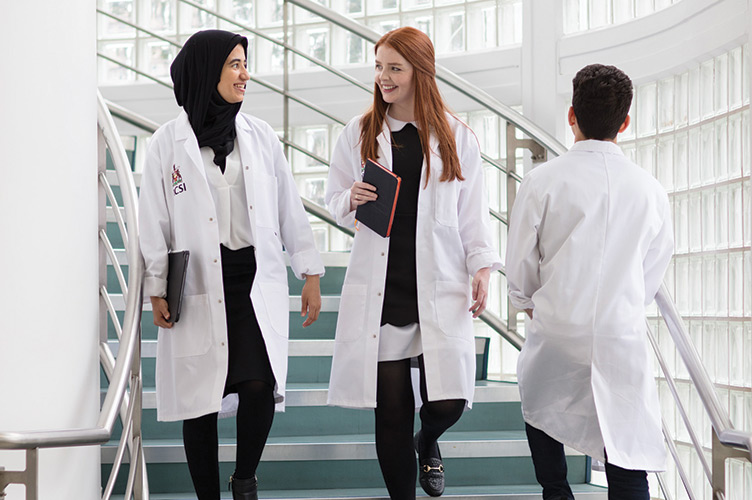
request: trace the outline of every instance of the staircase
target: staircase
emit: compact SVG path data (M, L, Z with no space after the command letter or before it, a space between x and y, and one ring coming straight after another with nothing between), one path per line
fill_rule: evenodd
M302 283L288 271L290 291L290 354L286 413L277 413L258 472L261 498L292 499L388 499L376 458L373 434L374 424L373 411L345 409L326 406L326 400L339 298L349 253L326 253L323 257L327 272L321 283L323 306L318 322L303 330L299 312ZM531 499L540 498L540 488L536 483L525 437L518 390L515 383L488 380L486 375L488 338L477 338L476 343L478 365L474 406L440 440L446 471L446 498ZM154 383L157 329L152 323L152 314L147 304L142 319L142 366L144 383L142 431L152 499L195 499L182 445L182 423L157 422ZM569 477L578 498L606 499L605 490L589 484L589 459L569 449L568 453ZM231 418L219 422L221 478L228 478L234 469L235 449L235 420ZM120 433L117 428L110 443L102 447L102 478L108 478ZM115 492L124 492L127 470L122 470ZM111 333L113 351L117 354L116 334ZM115 308L121 311L125 304L115 301ZM222 498L231 498L230 492L224 492ZM110 224L114 238L116 224ZM425 495L418 486L418 496ZM420 424L416 414L416 431Z

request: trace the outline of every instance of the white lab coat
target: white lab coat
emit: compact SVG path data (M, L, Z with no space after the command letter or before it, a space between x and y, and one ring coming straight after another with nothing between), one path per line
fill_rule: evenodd
M439 182L442 166L436 138L430 137L431 169L428 186L425 190L425 161L422 170L417 211L417 289L421 336L429 400L463 399L472 405L475 373L475 353L471 312L467 312L471 304L470 279L480 268L489 267L496 271L501 265L499 255L493 248L481 160L477 139L470 129L454 117L447 115L456 140L464 181ZM329 404L357 408L374 408L376 404L378 349L389 245L388 241L361 223L355 236L341 297L328 399ZM356 117L344 129L337 143L331 161L326 197L327 207L340 225L353 228L355 222L354 211L350 211L350 188L354 182L362 180L359 134L360 117ZM392 169L391 135L386 122L378 139L379 151L377 160L387 168Z
M144 295L147 299L165 289L168 251L187 249L190 253L184 301L180 321L170 329L159 329L156 374L157 410L159 421L171 421L192 418L220 410L228 363L227 332L222 278L219 234L215 210L197 140L186 113L182 113L156 131L150 143L142 179L140 195L140 244L145 263ZM250 296L266 346L276 381L275 396L278 410L283 410L287 367L289 316L289 301L284 247L289 255L293 271L299 279L304 274L323 274L324 268L314 243L311 229L279 141L273 129L263 121L241 113L236 118L236 131L257 262L257 270Z
M665 455L658 398L653 377L652 353L646 333L645 307L653 301L672 256L673 244L670 206L664 189L651 175L625 158L616 143L591 140L577 142L568 153L532 170L522 182L513 209L509 229L506 264L510 300L518 309L533 309L533 319L527 323L527 338L518 361L518 375L524 420L560 442L605 462L604 448L609 462L622 468L655 471L664 469Z

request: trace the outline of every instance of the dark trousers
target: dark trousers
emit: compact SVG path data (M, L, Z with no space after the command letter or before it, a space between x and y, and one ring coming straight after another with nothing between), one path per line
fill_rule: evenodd
M526 431L535 469L536 478L543 488L543 500L552 500L575 499L567 481L567 466L563 445L540 430L533 427L526 423ZM629 470L610 464L606 462L606 474L608 485L608 500L650 500L649 490L646 471L640 470Z

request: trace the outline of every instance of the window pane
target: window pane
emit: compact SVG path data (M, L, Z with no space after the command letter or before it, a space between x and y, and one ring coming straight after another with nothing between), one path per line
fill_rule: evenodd
M657 163L657 177L666 191L673 191L673 180L674 160L673 156L674 150L674 142L673 137L661 137L658 144Z
M673 129L674 125L674 105L675 101L674 96L674 76L660 81L658 85L658 102L659 118L658 127L660 132L664 132Z
M715 71L714 75L715 79L715 113L725 113L728 109L728 54L722 54L715 59Z
M711 118L715 114L714 103L714 62L712 59L704 62L700 65L700 85L699 89L700 105L700 114L703 119Z
M203 10L181 3L180 6L180 27L181 33L192 33L199 30L216 28L216 18ZM216 2L213 0L195 0L194 3L198 4L210 10L216 10Z
M149 29L158 33L174 33L176 29L175 18L176 9L175 0L147 0L146 5L146 9L148 13L148 19L146 23Z
M119 21L103 15L99 15L99 38L106 38L128 36L135 36L135 30L127 25ZM134 7L134 0L106 0L100 3L102 10L118 18L131 23L135 22Z
M652 83L638 87L637 96L637 121L638 119L637 131L638 137L642 137L656 133L656 84Z
M688 137L686 133L682 133L675 136L675 152L674 159L675 163L674 180L675 186L677 190L682 189L686 189L688 185Z
M689 72L688 87L688 109L689 123L697 123L700 119L700 72L699 67L695 67Z
M613 17L615 23L620 23L628 21L634 18L634 0L618 0L613 2Z

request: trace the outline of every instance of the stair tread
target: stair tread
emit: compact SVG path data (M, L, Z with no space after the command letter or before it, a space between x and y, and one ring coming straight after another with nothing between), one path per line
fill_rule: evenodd
M348 488L350 489L290 490L262 490L258 493L261 499L290 500L296 499L341 500L388 500L385 488ZM463 486L447 486L445 492L441 498L451 498L455 500L468 500L478 498L491 499L539 500L541 489L537 484L517 485ZM572 491L580 498L601 499L606 500L606 488L590 484L576 484L571 484ZM155 500L196 500L196 495L191 492L167 494L151 494L150 499ZM430 498L418 488L417 498ZM231 494L223 491L221 499L232 499Z
M291 436L269 437L261 460L272 461L371 460L376 459L373 433L312 436ZM530 455L524 430L498 431L482 430L478 431L447 431L439 441L444 459L515 457L522 457ZM185 461L182 439L151 439L143 441L147 463L173 463ZM221 462L230 462L235 460L235 440L230 438L219 438L219 454ZM117 447L117 442L111 442L102 446L102 463L111 463ZM573 456L582 454L565 446L567 455Z
M296 382L287 384L286 405L290 407L311 406L327 406L328 382ZM520 402L520 397L516 382L509 382L486 380L476 380L474 403L501 402ZM146 386L143 390L143 409L156 409L156 397L155 388Z

